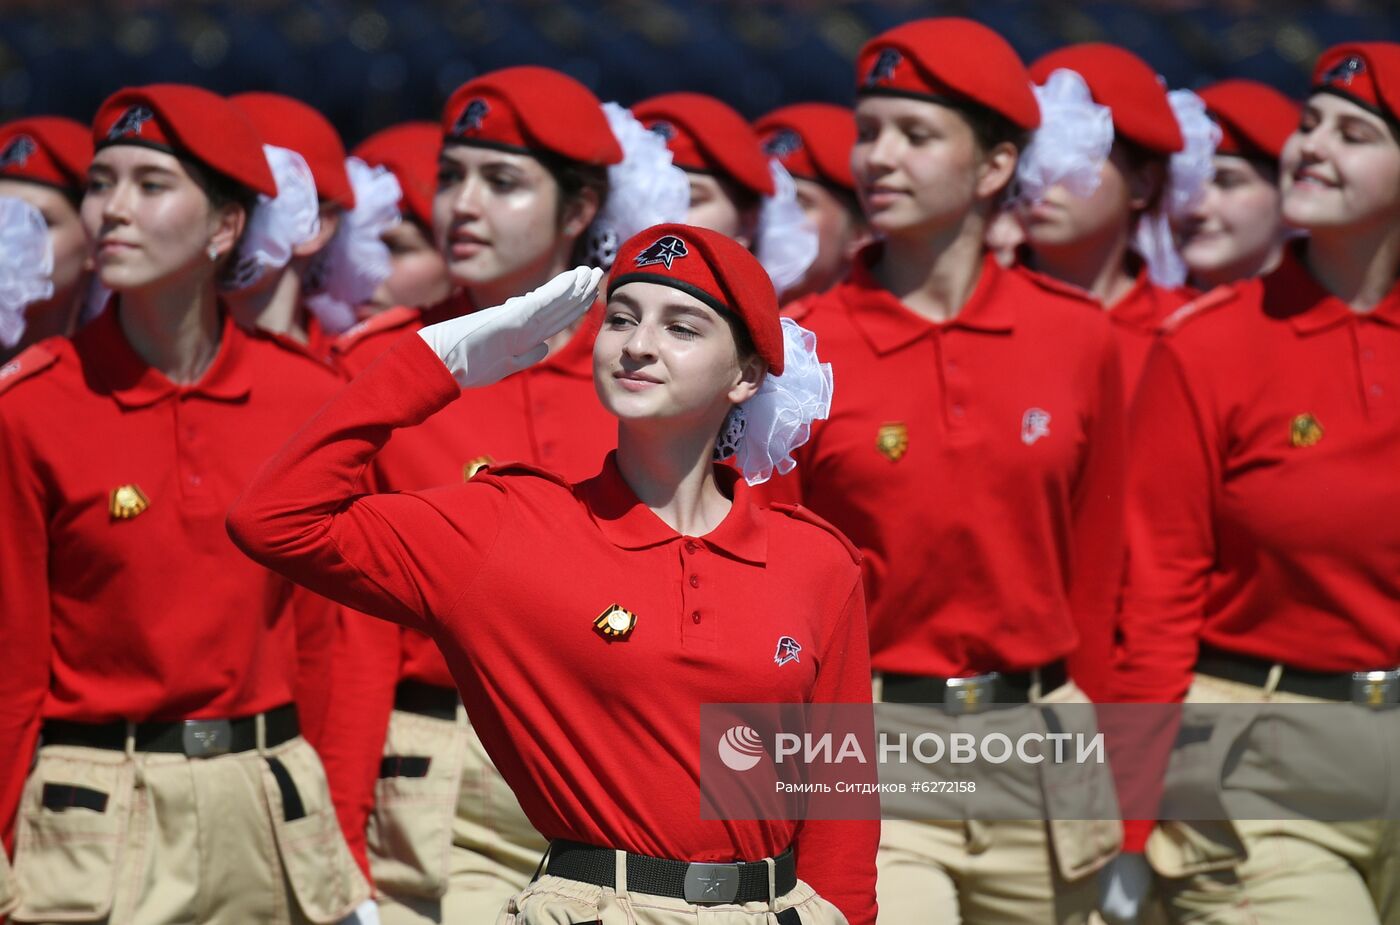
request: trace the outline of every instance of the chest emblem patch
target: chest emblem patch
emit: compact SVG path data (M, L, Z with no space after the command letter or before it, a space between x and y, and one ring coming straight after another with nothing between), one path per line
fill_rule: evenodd
M483 469L488 467L495 462L490 455L482 455L473 458L463 466L463 481L468 481L476 474Z
M1024 412L1021 424L1021 440L1027 446L1032 445L1040 439L1050 435L1050 427L1051 415L1043 409L1033 407Z
M594 627L604 637L610 639L624 639L630 635L636 625L638 618L636 614L615 603L604 610L594 621Z
M896 462L906 453L908 446L908 428L903 422L888 422L880 425L876 440L876 448L884 456L892 462Z
M1290 442L1293 447L1298 448L1311 447L1320 442L1324 434L1323 428L1314 416L1309 413L1303 413L1293 418L1290 427Z
M799 657L802 647L793 637L785 635L780 637L777 643L774 659L776 665L781 666L790 662L801 662Z
M109 512L112 519L117 520L124 520L134 518L147 510L150 505L149 500L142 490L136 484L126 484L113 489L109 495Z

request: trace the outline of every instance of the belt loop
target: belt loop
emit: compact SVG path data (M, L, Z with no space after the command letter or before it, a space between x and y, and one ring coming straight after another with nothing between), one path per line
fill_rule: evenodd
M1284 669L1283 663L1274 663L1270 668L1263 689L1264 696L1271 699L1281 681Z
M127 719L123 750L126 758L132 765L134 769L134 786L138 789L145 788L144 763L143 758L139 757L135 749L136 739L136 722Z
M623 850L615 850L615 893L619 896L627 895L628 890L627 875L627 852Z
M777 910L773 908L777 901L778 897L776 886L776 861L771 857L767 857L763 859L767 869L769 899L770 911L776 912Z
M876 703L882 703L884 690L884 676L882 672L872 672L872 700Z
M1029 673L1031 681L1028 693L1028 699L1030 703L1034 703L1039 702L1042 698L1043 693L1042 686L1042 675L1040 667L1036 667L1031 669Z
M265 755L267 750L266 743L266 714L260 712L254 716L255 741L257 752L261 755Z

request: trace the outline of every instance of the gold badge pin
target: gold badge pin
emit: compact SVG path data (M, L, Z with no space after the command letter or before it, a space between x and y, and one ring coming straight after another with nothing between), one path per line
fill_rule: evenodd
M138 486L134 484L126 484L113 489L109 496L109 512L112 519L132 519L147 510L150 505L149 500Z
M1312 414L1305 413L1296 416L1291 422L1290 431L1290 441L1292 446L1296 448L1310 447L1319 443L1324 434L1323 428Z
M495 462L490 455L482 455L472 459L463 466L463 481L468 481L476 474L483 469L488 467Z
M880 425L876 442L877 450L892 462L898 461L907 451L908 443L908 433L907 426L901 422L891 422Z
M638 619L636 614L616 604L612 604L594 622L594 627L607 639L619 639L626 638L634 629Z

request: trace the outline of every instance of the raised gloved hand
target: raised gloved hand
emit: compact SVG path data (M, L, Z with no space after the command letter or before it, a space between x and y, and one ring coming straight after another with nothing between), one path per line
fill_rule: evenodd
M1138 920L1152 885L1152 872L1144 855L1140 853L1124 853L1116 857L1099 872L1099 912L1109 925L1134 925Z
M602 269L578 267L559 275L531 292L511 298L503 304L425 327L417 332L442 361L463 388L482 387L543 360L548 352L546 340L566 328L583 314L596 298Z

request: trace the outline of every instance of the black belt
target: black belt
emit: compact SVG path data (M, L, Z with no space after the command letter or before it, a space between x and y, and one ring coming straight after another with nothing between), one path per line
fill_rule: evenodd
M901 704L943 704L952 712L973 712L990 707L1028 704L1036 671L1019 672L995 672L964 678L950 678L890 673L883 673L883 702ZM1038 669L1042 695L1063 686L1068 680L1065 660L1057 660Z
M770 896L767 862L701 863L659 859L628 852L626 856L627 891L680 899L699 904L768 902L791 891L797 882L793 852L790 848L774 858L774 894ZM546 874L607 888L616 888L615 850L563 840L551 841Z
M1400 672L1395 669L1357 672L1315 672L1284 665L1275 690L1319 699L1342 702L1353 702L1371 706L1391 705L1400 700ZM1265 688L1276 663L1266 660L1230 652L1203 644L1200 649L1195 669L1198 673L1255 687Z
M399 682L395 692L394 709L446 720L455 720L460 699L456 688L438 686L410 680Z
M211 757L232 752L244 752L256 749L256 715L231 719L136 723L134 731L135 751L183 754L192 757ZM50 719L42 724L41 744L75 746L120 751L125 750L128 726L124 721L95 724ZM300 735L295 705L287 704L264 713L265 745L270 747L282 744Z

